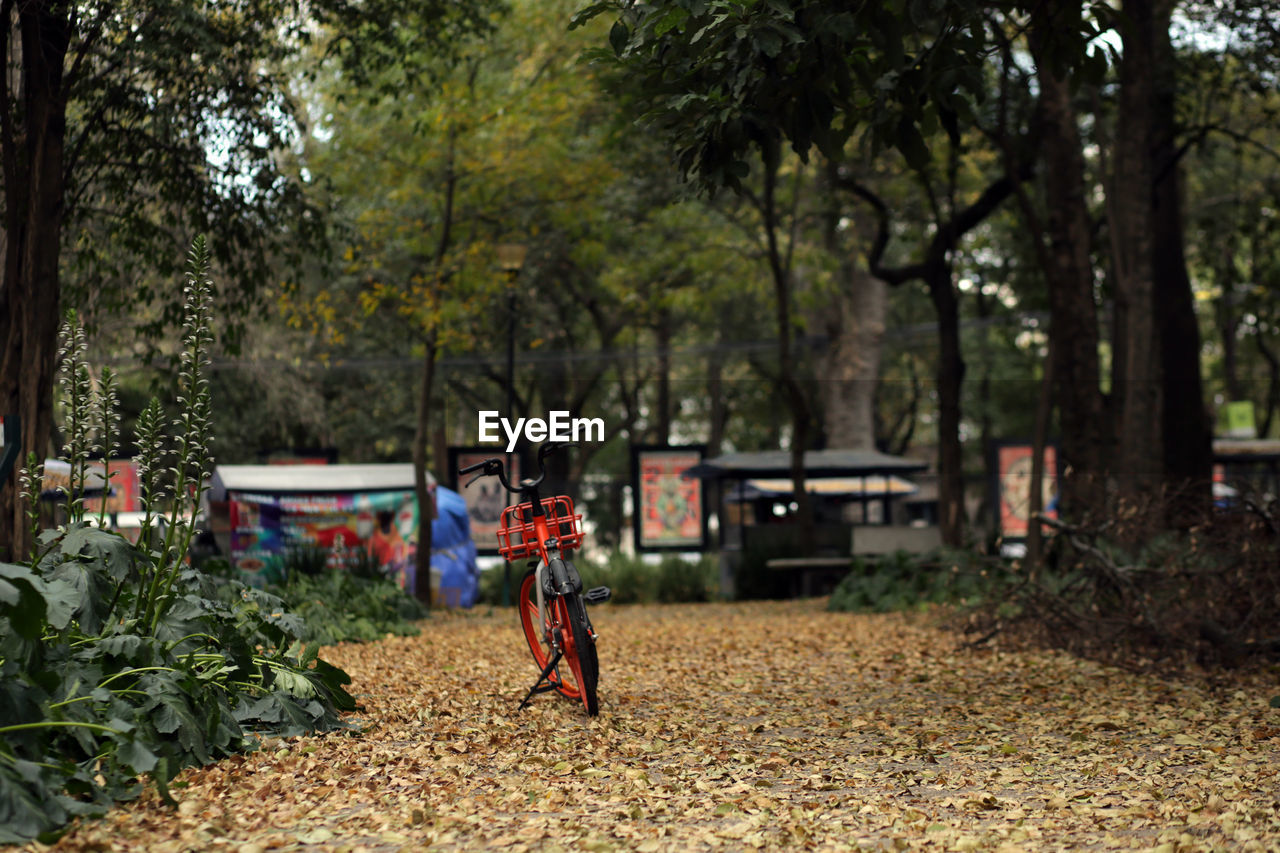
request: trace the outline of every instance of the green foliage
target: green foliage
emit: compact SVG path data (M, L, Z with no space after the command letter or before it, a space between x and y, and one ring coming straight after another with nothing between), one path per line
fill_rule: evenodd
M687 602L703 602L715 600L719 594L719 563L718 554L704 554L697 560L692 562L676 556L664 557L657 566L657 600L664 603Z
M368 642L393 634L399 636L411 636L419 633L414 621L429 617L429 610L386 575L373 557L362 550L354 550L339 568L330 565L331 552L322 548L300 547L287 552L282 562L283 581L267 584L265 591L280 600L285 611L300 620L298 637L305 643L323 646L343 642ZM230 601L238 594L240 573L223 558L214 558L203 564L202 571L219 580L220 597Z
M324 572L328 563L329 552L322 548L308 547L295 547L285 552L281 559L281 567L284 578L291 580L304 577L317 576Z
M503 564L482 571L479 576L476 603L496 606L501 603L504 574L509 574L511 589L509 593L511 599L514 600L521 575L516 574L523 568L507 564Z
M665 555L653 562L641 556L614 552L598 560L574 561L585 587L608 586L612 591L611 602L617 604L703 602L717 600L719 596L719 566L717 554L708 554L691 561L677 555ZM500 603L504 569L500 565L481 574L478 601L494 605ZM511 595L514 600L524 571L523 566L512 566Z
M628 77L627 89L635 95L642 120L656 126L673 144L681 171L711 187L738 187L748 172L749 152L754 146L779 146L785 140L804 158L814 146L831 159L839 159L846 140L865 127L880 143L898 148L913 166L922 166L929 156L920 128L938 120L938 113L968 115L969 100L983 97L982 66L987 45L977 3L903 4L883 1L853 5L829 0L785 0L751 4L722 0L693 3L671 0L642 6L611 1L589 5L575 17L576 25L599 16L616 19L609 34L610 48L594 51L593 57Z
M876 558L859 557L854 559L851 571L833 591L828 605L830 610L853 612L885 612L905 610L941 603L972 603L992 593L1001 585L1000 573L994 572L973 555L962 552L943 551L920 555L900 551Z
M613 593L611 601L618 604L649 603L659 600L660 588L661 564L647 562L642 555L616 552L599 561L583 562L578 567L585 586L589 587L599 585L609 586Z
M75 3L67 55L66 284L71 303L94 311L91 321L104 321L139 304L156 306L129 332L153 340L181 318L181 303L164 284L175 272L164 250L179 233L209 233L220 250L216 262L228 273L225 307L233 323L222 331L238 341L244 320L260 308L264 283L278 279L280 262L296 266L326 252L325 213L306 192L306 182L286 172L280 153L293 147L305 129L305 105L293 89L296 69L338 68L371 90L376 76L382 91L400 90L406 78L425 75L424 66L454 54L466 35L487 29L496 4L485 0L468 2L377 0L352 4L344 0L250 0L228 7L177 0L126 0L107 15ZM313 39L325 30L339 34L324 57L311 56Z
M99 442L110 444L114 424L110 383L94 391L84 359L83 333L70 316L64 330L69 457L73 478L66 498L67 525L40 533L28 565L0 564L0 706L6 710L0 730L0 843L52 838L71 817L102 813L111 802L135 796L145 775L169 801L168 783L180 769L253 747L257 735L292 735L340 727L339 712L355 708L346 673L316 658L317 646L303 643L303 622L276 596L194 570L184 559L194 531L190 518L210 469L209 398L202 374L208 340L209 258L202 239L196 241L190 257L187 294L187 341L183 352L180 395L185 407L172 424L179 433L173 449L167 449L160 410L152 405L146 415L146 455L141 462L147 518L166 514L168 523L156 531L147 524L137 545L88 523L83 508L89 455ZM30 500L38 496L31 464L24 478Z
M240 585L218 588L204 575L185 567L172 578L165 606L154 623L133 614L146 613L145 554L114 533L77 522L42 536L35 568L0 563L0 704L9 709L0 736L0 841L21 841L54 831L74 815L101 813L111 801L136 796L141 777L148 774L162 792L179 769L252 747L254 734L290 735L339 727L338 711L354 709L346 674L316 658L316 648L301 643L301 622L275 596Z
M357 573L348 569L326 569L314 574L290 574L284 584L270 589L280 596L288 610L303 619L302 636L306 642L328 645L340 642L363 642L379 639L389 634L400 636L416 635L419 631L412 623L429 615L427 608L390 579Z

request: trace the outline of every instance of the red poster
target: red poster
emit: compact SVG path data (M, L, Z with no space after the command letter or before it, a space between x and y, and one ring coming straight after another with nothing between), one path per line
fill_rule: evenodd
M680 475L701 461L701 451L665 450L642 451L638 454L639 494L639 547L662 547L685 546L696 548L703 546L703 513L701 483L696 479L685 479Z
M130 460L112 460L108 463L111 493L107 500L106 513L132 512L138 512L142 509L140 499L140 484L136 461ZM101 497L85 499L85 508L87 512L95 513L99 511L101 504ZM102 463L95 463L91 466L101 474L103 468Z
M999 447L997 455L1000 520L1000 529L1003 536L1009 538L1023 538L1027 535L1030 507L1032 456L1032 447L1028 445L1007 445ZM1056 472L1057 468L1056 447L1046 446L1044 450L1044 466L1042 484L1041 512L1048 517L1057 518L1056 496L1057 492Z

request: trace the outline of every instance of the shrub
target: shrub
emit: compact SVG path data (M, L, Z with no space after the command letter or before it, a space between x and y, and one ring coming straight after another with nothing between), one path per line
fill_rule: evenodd
M994 594L1004 582L1005 572L977 555L967 552L943 550L919 555L900 551L879 557L854 557L851 570L833 592L828 605L830 610L883 612L904 610L940 603L974 603Z
M716 600L719 596L719 582L718 555L709 554L690 561L678 555L667 555L655 562L646 561L643 557L614 552L598 560L573 560L586 588L608 585L613 593L611 601L616 604L699 602ZM482 573L478 601L492 605L500 604L504 567L497 566ZM513 600L526 570L524 563L511 565L511 593Z
M429 615L425 606L409 595L395 582L385 577L372 577L347 569L327 569L318 574L291 577L281 586L271 588L304 623L302 634L305 641L328 645L339 642L376 640L388 634L410 636L419 633L412 621L425 618Z
M1183 531L1168 530L1137 540L1122 527L1123 515L1084 527L1054 522L1059 531L1051 539L1044 564L1024 569L1004 600L994 600L972 627L989 635L1006 629L1093 658L1127 664L1147 662L1180 666L1193 660L1201 664L1232 666L1257 657L1280 658L1280 530L1276 500L1247 496L1234 508L1219 511L1194 528ZM1164 504L1156 497L1146 509L1153 517L1162 517Z
M719 595L719 569L718 558L714 555L704 555L694 563L676 556L665 557L657 566L657 600L663 602L705 602L715 600Z
M39 533L40 464L30 456L21 478L36 545L27 564L0 564L0 706L5 712L0 731L0 843L53 838L73 816L101 814L112 801L135 796L147 775L169 803L168 783L181 768L252 748L260 734L291 735L340 727L339 711L355 708L344 672L316 658L316 648L301 642L302 622L274 595L194 570L185 559L195 531L190 521L211 469L208 385L202 374L210 342L208 257L203 240L195 241L189 263L184 347L181 355L179 398L186 408L171 422L176 439L169 445L160 404L153 399L138 422L139 470L146 519L137 545L91 524L84 509L89 457L95 449L112 450L115 423L113 384L106 373L95 391L85 359L85 337L70 314L63 330L63 387L67 416L65 457L72 467L64 527ZM154 528L150 519L164 515L168 523Z
M380 565L357 559L344 569L324 567L314 556L327 557L327 550L314 548L299 548L291 552L283 565L302 563L310 570L290 572L282 582L266 584L265 591L279 598L287 610L301 619L300 639L323 646L343 642L367 642L392 634L398 636L414 636L420 631L414 622L430 616L427 608L384 574ZM240 573L224 558L211 558L200 566L205 574L217 580L222 598L234 597L239 586Z
M618 604L653 603L659 599L659 566L646 562L641 555L628 555L615 551L599 561L579 561L578 566L586 587L609 586L613 593L611 601Z

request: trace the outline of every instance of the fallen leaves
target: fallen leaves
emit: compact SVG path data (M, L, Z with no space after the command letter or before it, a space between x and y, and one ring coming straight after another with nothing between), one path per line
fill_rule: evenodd
M424 622L421 636L327 649L324 656L350 673L364 710L353 719L357 731L271 742L263 751L181 774L179 811L166 810L152 794L68 835L58 849L392 850L406 848L538 850L893 849L982 850L1081 847L1152 850L1273 849L1280 843L1277 772L1280 760L1280 712L1268 706L1275 676L1241 676L1228 687L1141 677L1055 653L957 652L957 638L904 615L827 614L818 601L751 604L605 607L593 614L600 635L601 715L589 720L575 704L547 694L522 713L514 707L536 674L513 614L439 615Z

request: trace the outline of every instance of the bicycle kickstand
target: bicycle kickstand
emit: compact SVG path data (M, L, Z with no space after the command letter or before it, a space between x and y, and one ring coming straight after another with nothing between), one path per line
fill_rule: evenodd
M556 651L533 686L519 705L517 710L522 710L529 705L532 697L538 694L551 691L556 689L556 685L549 680L550 673L555 669L562 656L562 651Z

